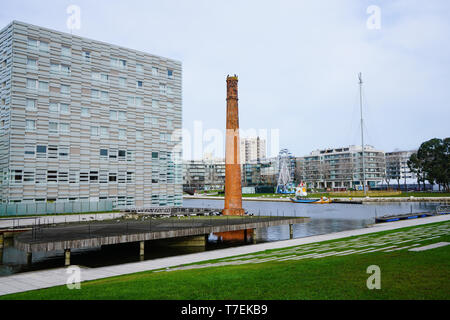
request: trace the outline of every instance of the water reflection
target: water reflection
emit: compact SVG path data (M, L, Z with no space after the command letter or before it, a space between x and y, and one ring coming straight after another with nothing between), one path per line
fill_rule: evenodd
M244 201L242 206L250 212L261 215L296 216L307 216L311 218L310 223L298 224L294 225L293 236L297 238L362 228L373 223L375 216L380 216L388 214L401 214L411 212L421 212L434 210L438 203L383 203L358 205L344 204L298 204L287 202L268 202ZM3 250L3 264L0 258L0 276L20 272L53 268L58 268L64 265L64 252L43 252L33 253L32 264L28 266L26 253L13 247L13 239L5 239L5 246ZM139 250L138 243L125 244L86 249L73 249L71 255L71 263L89 267L97 267L139 261ZM210 235L208 247L161 247L146 245L145 260L191 253L239 245L243 245L243 242L225 243L216 242L217 237ZM256 240L260 242L283 240L289 239L289 226L283 225L258 230ZM182 204L187 207L200 207L223 208L223 200L206 200L188 199Z

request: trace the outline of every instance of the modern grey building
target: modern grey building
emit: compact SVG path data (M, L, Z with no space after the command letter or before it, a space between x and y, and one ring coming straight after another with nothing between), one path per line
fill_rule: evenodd
M42 202L86 200L95 201L106 199L112 200L117 206L133 205L142 206L180 206L182 202L182 176L180 135L174 134L181 129L182 88L181 84L182 74L181 63L178 61L20 22L14 21L0 31L0 109L0 168L1 182L0 201L4 203L21 202Z

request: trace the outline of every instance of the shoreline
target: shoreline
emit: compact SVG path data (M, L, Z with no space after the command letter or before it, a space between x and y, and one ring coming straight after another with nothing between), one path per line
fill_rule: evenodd
M390 202L429 202L450 203L450 197L415 197L373 197L361 198L363 197L355 198L346 198L342 197L334 198L330 198L333 200L359 203L361 200L363 204L369 203ZM243 197L241 201L254 201L277 202L290 202L290 198L274 198L252 197ZM224 200L224 197L216 196L202 196L198 195L192 196L183 195L183 199L216 200Z

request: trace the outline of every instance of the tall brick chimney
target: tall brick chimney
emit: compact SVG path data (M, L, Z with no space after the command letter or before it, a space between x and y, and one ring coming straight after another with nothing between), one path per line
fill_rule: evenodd
M238 78L235 74L234 76L227 76L227 103L226 136L225 165L225 203L223 211L223 215L244 215L245 211L242 207L241 171L240 154L239 126L238 107Z

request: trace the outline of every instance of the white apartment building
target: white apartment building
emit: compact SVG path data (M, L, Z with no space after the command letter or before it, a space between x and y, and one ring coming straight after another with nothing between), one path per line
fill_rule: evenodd
M307 183L308 187L324 189L326 188L335 189L361 188L363 179L362 146L353 146L331 149L317 150L312 152L307 156L297 158L296 179ZM385 177L385 172L386 168L385 161L385 155L383 151L377 150L373 146L366 145L364 149L364 164L366 185L370 187L374 187L382 183Z
M259 137L252 137L248 138L240 138L240 143L241 163L245 163L262 160L266 158L266 140Z

